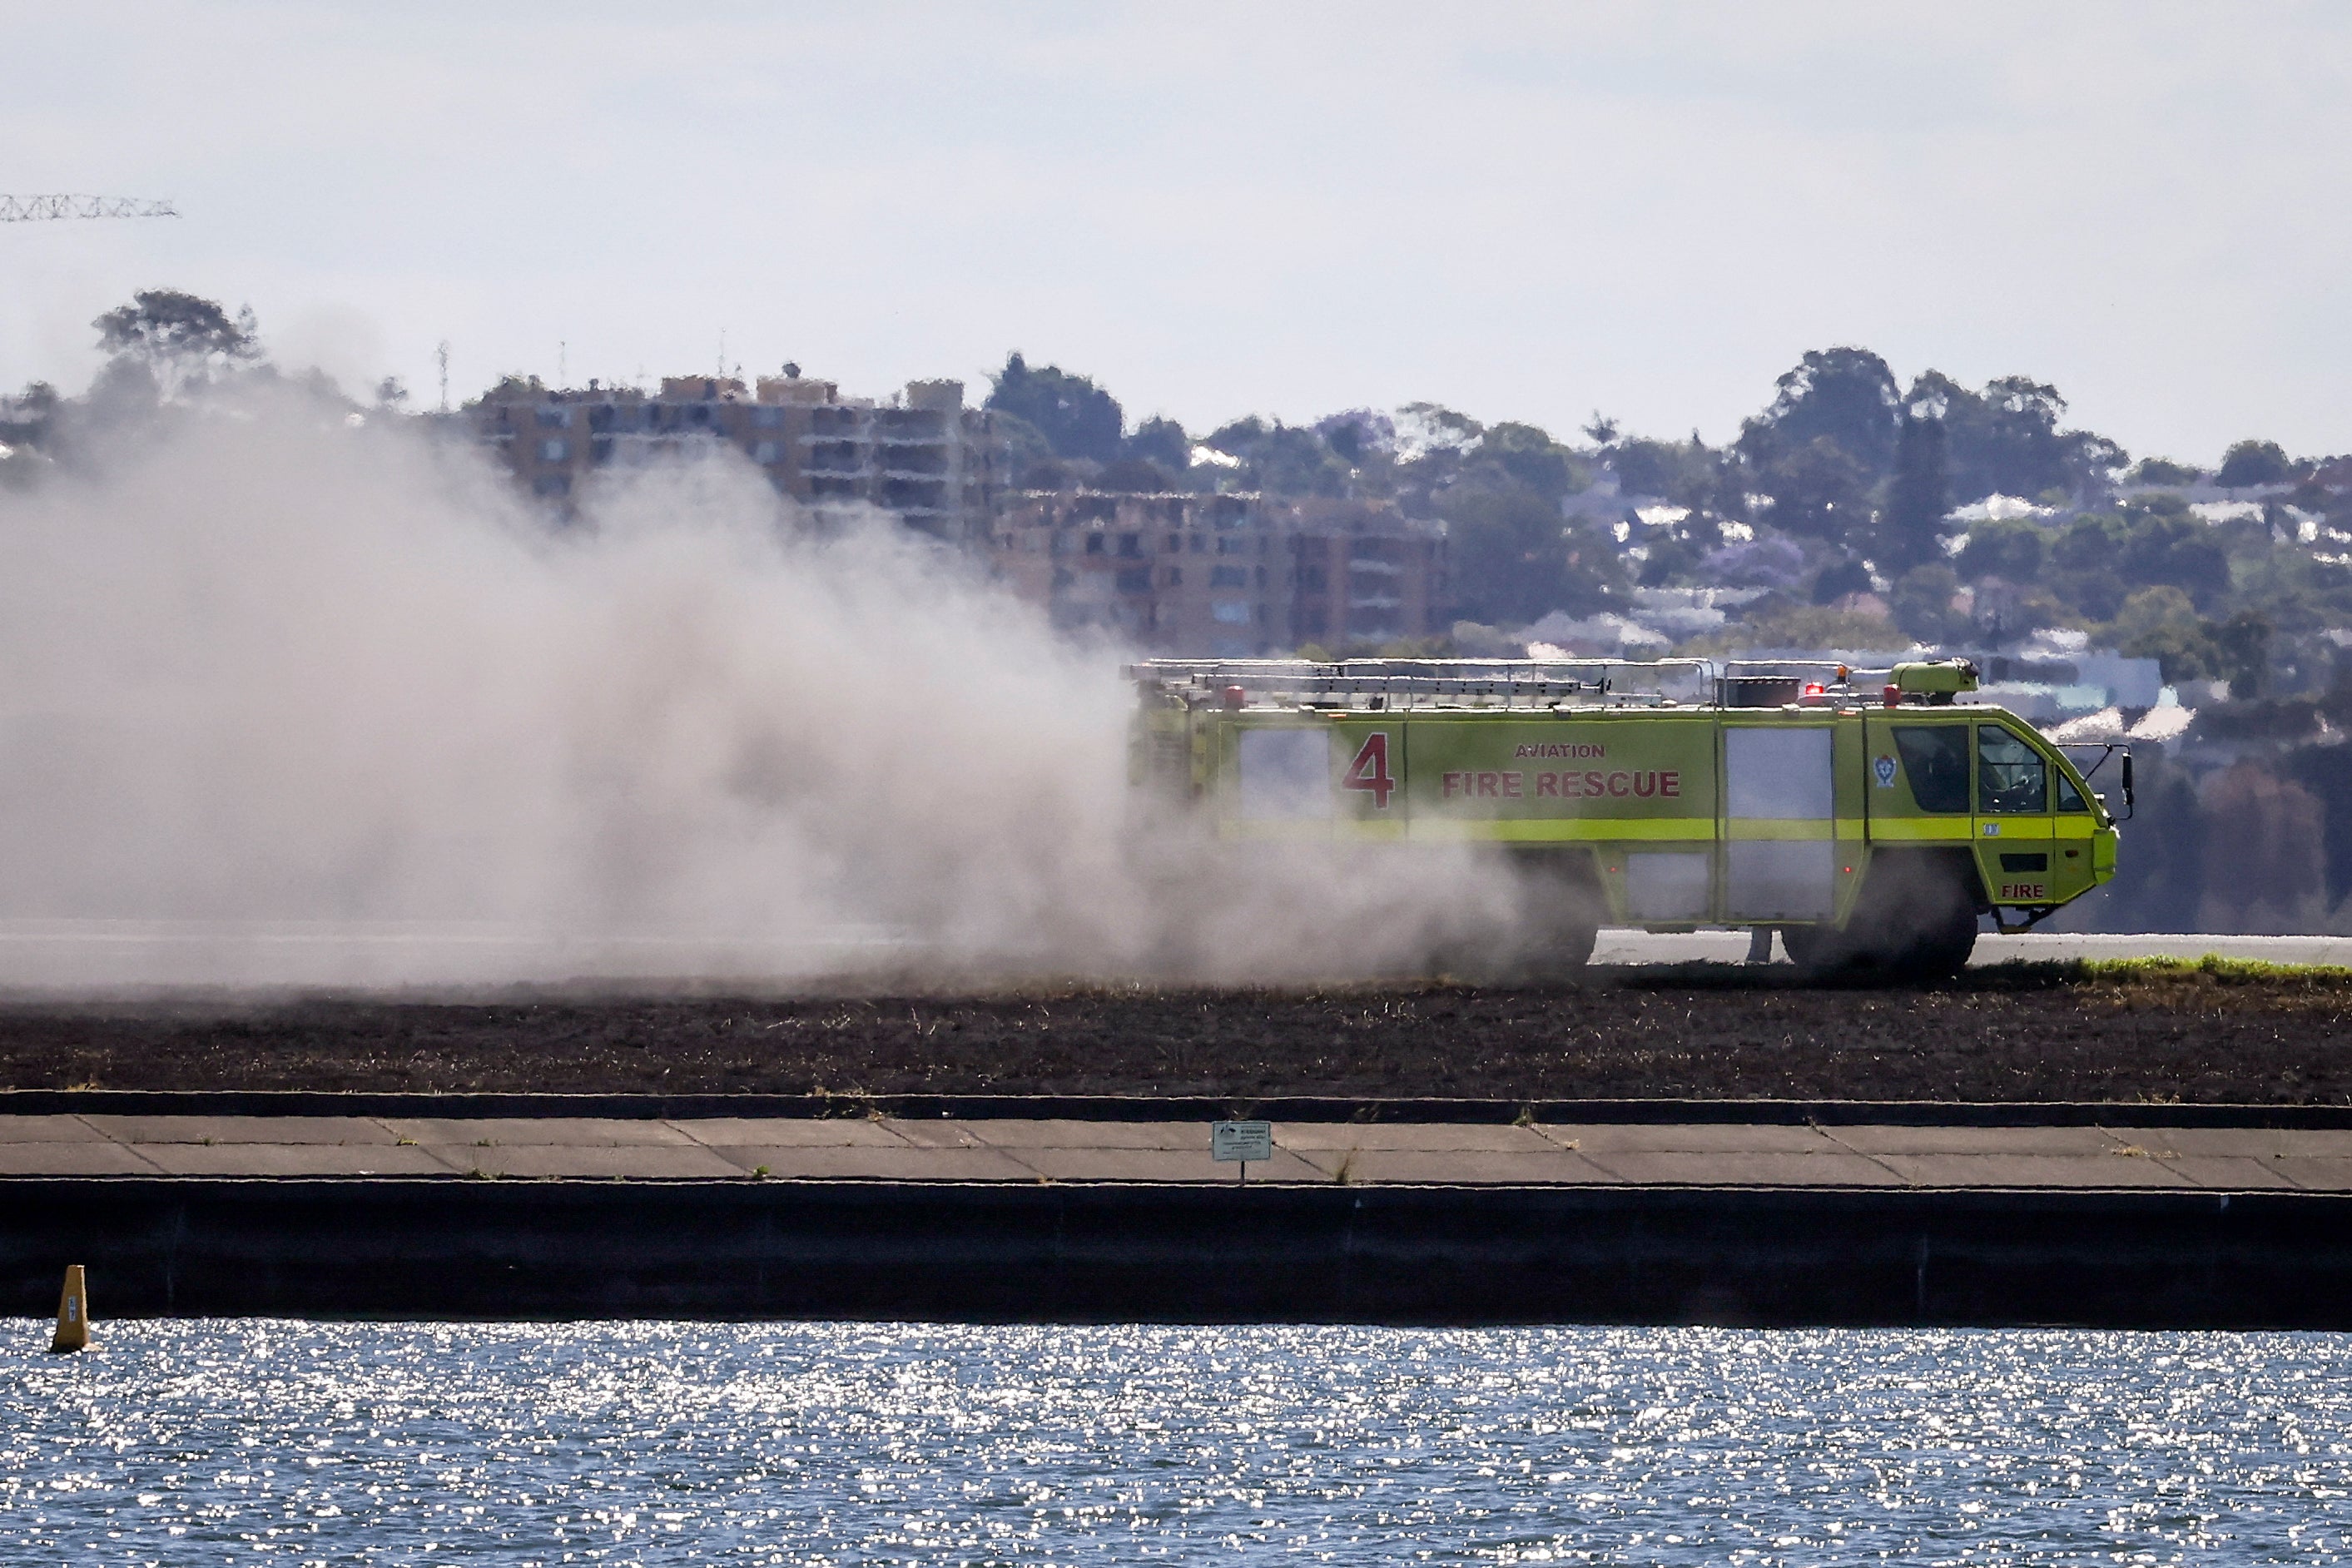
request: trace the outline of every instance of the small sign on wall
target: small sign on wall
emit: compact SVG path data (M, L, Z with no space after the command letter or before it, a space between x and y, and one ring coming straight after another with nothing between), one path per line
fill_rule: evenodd
M1229 1121L1212 1124L1212 1157L1218 1162L1241 1163L1240 1181L1246 1183L1246 1163L1269 1161L1274 1148L1271 1122L1261 1121Z

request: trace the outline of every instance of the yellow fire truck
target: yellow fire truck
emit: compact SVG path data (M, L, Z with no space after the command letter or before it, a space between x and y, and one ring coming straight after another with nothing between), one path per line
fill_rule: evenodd
M1779 932L1791 958L1815 970L1869 968L1916 974L1951 973L1966 963L1984 917L2003 931L2025 930L2115 874L2117 818L2067 753L2008 710L1955 700L1978 686L1966 660L1904 663L1884 671L1748 661L1161 661L1129 667L1141 697L1131 736L1130 780L1227 841L1322 841L1343 846L1493 845L1549 891L1546 937L1554 963L1582 963L1602 924L1669 931L1723 926ZM2116 782L2128 816L2131 761L2123 751ZM2095 775L2118 747L2105 747L2088 772Z

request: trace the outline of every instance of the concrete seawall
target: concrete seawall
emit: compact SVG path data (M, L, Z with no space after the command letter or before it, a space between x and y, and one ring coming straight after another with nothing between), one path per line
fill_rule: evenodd
M1284 1103L1272 1153L1241 1187L1207 1148L1215 1106L1171 1101L902 1100L844 1117L837 1103L544 1098L11 1095L0 1118L0 1312L46 1313L66 1263L88 1265L98 1314L533 1318L638 1316L1069 1321L1539 1321L2352 1329L2352 1114L2252 1107L1952 1107L1749 1104L1747 1121L1686 1104Z
M63 1262L88 1264L100 1317L161 1314L491 1318L775 1317L974 1321L1165 1321L1717 1322L1767 1325L2060 1324L2146 1328L2352 1328L2352 1198L2315 1194L1570 1187L1397 1187L805 1183L130 1179L10 1181L0 1258L5 1311L36 1316L52 1306Z

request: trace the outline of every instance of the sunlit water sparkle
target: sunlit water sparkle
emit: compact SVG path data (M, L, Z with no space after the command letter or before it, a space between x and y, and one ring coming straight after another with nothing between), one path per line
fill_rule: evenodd
M2352 1558L2352 1339L2345 1336L1555 1329L1411 1331L1376 1329L670 1324L429 1325L229 1321L104 1323L93 1354L45 1356L46 1324L0 1320L0 1562L12 1563L934 1563L1194 1562L1816 1563L2332 1563Z

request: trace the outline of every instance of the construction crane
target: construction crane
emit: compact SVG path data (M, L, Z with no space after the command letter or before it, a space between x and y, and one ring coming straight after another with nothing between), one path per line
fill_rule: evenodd
M0 223L49 220L151 217L178 217L171 201L76 195L0 195Z

